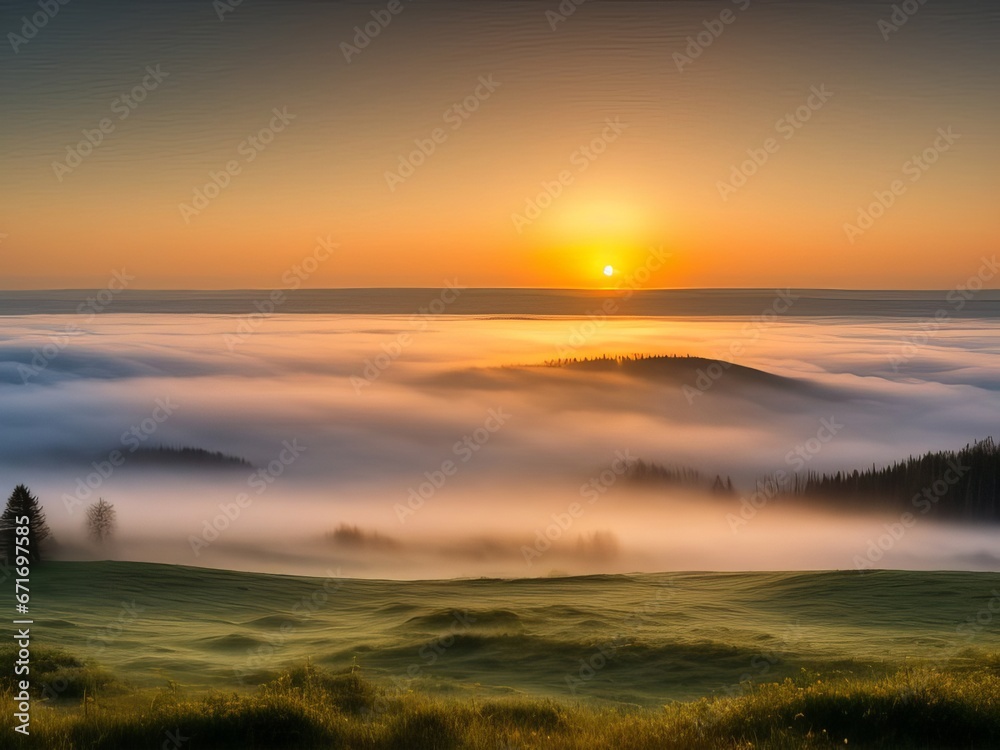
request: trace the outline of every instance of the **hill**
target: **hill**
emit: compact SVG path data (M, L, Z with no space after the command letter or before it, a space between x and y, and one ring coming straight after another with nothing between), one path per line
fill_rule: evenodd
M795 496L854 509L887 509L951 520L1000 522L1000 447L990 437L955 451L930 452L881 467L874 465L866 470L840 471L833 473L811 473L797 478L787 492Z
M747 676L771 679L796 675L801 670L847 665L879 670L943 656L967 663L974 654L960 649L999 649L1000 634L986 629L967 641L958 628L986 606L992 589L1000 587L1000 574L940 572L687 573L504 580L396 581L296 577L123 562L53 562L32 572L38 641L99 662L121 676L150 687L172 680L196 689L235 689L274 677L281 668L308 659L318 665L343 669L357 663L375 679L438 691L512 692L649 705L724 692ZM607 662L588 679L573 683L590 660Z
M664 397L690 403L696 398L711 393L747 398L769 394L794 406L793 398L831 400L842 398L844 394L832 387L797 378L780 375L725 360L683 355L660 355L639 353L630 355L602 355L590 357L551 359L539 364L522 364L457 370L419 379L424 386L473 388L487 390L512 387L531 388L554 386L581 399L591 399L594 387L606 391L610 387L602 375L625 376L652 388L665 387ZM546 377L549 371L562 371L573 377L556 380Z
M113 750L149 747L312 749L343 747L385 750L624 747L639 750L737 748L857 748L994 747L1000 740L1000 635L988 625L997 606L1000 574L891 572L699 573L510 580L392 581L305 578L145 564L55 563L38 567L32 578L32 736L0 733L0 748L46 747L52 750ZM0 647L0 693L13 704L15 646Z
M129 460L130 465L138 465L162 468L206 469L253 469L253 464L244 458L222 452L193 447L155 446L157 447L143 447L136 450Z

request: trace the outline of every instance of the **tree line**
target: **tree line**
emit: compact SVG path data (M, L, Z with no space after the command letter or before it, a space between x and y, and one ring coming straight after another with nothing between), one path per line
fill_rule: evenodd
M966 445L962 450L930 452L881 467L875 465L863 471L838 471L834 473L810 472L783 489L783 494L822 501L836 500L838 505L862 508L916 508L941 518L986 521L1000 521L1000 503L997 498L1000 485L1000 448L991 437Z
M667 467L654 462L648 462L642 459L637 459L629 464L627 474L628 479L634 484L643 485L672 485L699 488L709 488L713 494L732 495L736 492L730 477L716 474L714 480L709 480L697 470L688 466Z
M22 483L14 488L0 517L0 555L8 561L15 559L18 539L27 541L27 556L33 564L44 560L46 550L54 541L39 499ZM104 545L111 541L116 527L116 511L112 504L101 498L86 509L85 523L89 537L97 544ZM17 534L17 528L26 526L28 534Z

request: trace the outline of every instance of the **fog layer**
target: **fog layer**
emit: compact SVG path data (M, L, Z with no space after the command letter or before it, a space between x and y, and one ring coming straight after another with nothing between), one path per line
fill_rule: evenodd
M62 557L113 557L277 572L388 577L516 576L631 571L850 568L861 567L999 569L1000 545L991 529L939 524L925 517L899 532L897 517L803 509L779 498L749 501L757 478L795 472L863 468L931 450L953 449L992 434L1000 414L1000 379L994 365L1000 342L994 326L975 320L951 321L930 331L914 320L594 319L287 315L253 320L234 316L116 315L87 322L70 316L8 317L0 321L0 490L25 482L42 500ZM637 487L625 469L639 459L733 479L736 495L713 495L697 487ZM542 367L548 359L639 354L699 356L724 362L637 373L623 368ZM192 446L245 458L255 468L132 462L140 447ZM84 508L100 496L116 505L119 527L114 546L94 550L83 534ZM730 361L777 377L727 366Z

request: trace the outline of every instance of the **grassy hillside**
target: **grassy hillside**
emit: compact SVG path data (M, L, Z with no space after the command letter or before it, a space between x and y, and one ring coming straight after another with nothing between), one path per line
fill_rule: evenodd
M271 678L283 667L310 659L317 665L342 670L357 662L371 677L447 692L479 685L479 691L593 698L645 705L727 692L745 677L773 679L849 663L878 672L923 661L969 663L977 653L1000 649L997 624L971 626L979 613L998 605L999 574L896 572L840 572L637 575L534 579L413 582L305 578L133 563L53 563L37 569L32 582L37 642L63 648L145 686L161 686L169 679L191 688L235 689Z
M38 568L33 578L35 735L25 747L80 748L161 747L169 730L191 737L183 748L221 747L480 748L549 747L822 747L834 744L871 747L994 746L1000 741L1000 634L993 611L1000 612L1000 575L967 573L849 572L643 575L537 579L410 582L300 578L144 564L59 562ZM5 731L0 747L20 747Z

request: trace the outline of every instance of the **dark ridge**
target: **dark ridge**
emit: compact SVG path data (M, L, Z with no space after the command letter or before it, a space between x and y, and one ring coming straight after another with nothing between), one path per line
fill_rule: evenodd
M704 366L718 362L717 360L687 355L670 354L662 355L636 353L628 355L610 355L604 354L592 357L581 357L561 358L546 360L543 364L547 367L565 367L578 369L607 370L623 370L629 372L642 372L668 367L677 368L691 365ZM730 365L742 369L751 369L736 365Z
M787 316L802 317L883 316L932 319L949 290L844 290L794 289L783 292L772 289L661 289L633 290L626 299L620 290L508 288L466 288L448 308L448 315L492 316L592 316L609 299L616 303L615 312L601 313L610 316L728 317L733 316L758 316L772 311L777 296L787 296L792 302ZM441 290L429 288L339 288L287 290L282 312L288 314L411 314L439 295ZM152 313L245 315L252 312L266 290L151 290L125 289L102 314ZM82 301L100 290L0 290L0 315L74 314ZM951 311L953 318L1000 318L1000 290L981 290L960 309Z
M908 511L916 516L927 514L939 519L1000 522L1000 503L997 498L1000 487L1000 449L991 436L955 451L930 452L882 467L874 465L869 469L826 473L810 472L804 475L794 475L777 489L780 494L836 505L850 510L868 509Z
M726 374L738 376L742 382L795 389L809 386L801 381L727 361L688 355L660 355L635 353L630 355L603 355L592 357L554 359L545 361L543 366L547 367L608 372L618 372L637 377L682 379L697 382L699 378L705 378L709 384Z
M249 461L241 457L216 451L209 451L202 448L166 446L141 447L128 457L128 463L146 466L218 469L236 469L255 468Z
M846 399L850 394L842 389L800 378L776 374L724 360L684 355L633 354L562 358L532 363L523 362L491 367L469 368L420 377L416 381L426 386L476 388L486 390L509 389L518 377L531 385L553 385L546 371L559 370L571 373L573 382L558 384L564 398L571 399L575 389L600 389L604 394L627 393L626 389L606 388L600 382L588 383L588 377L598 382L601 375L613 374L644 381L654 386L680 389L674 396L685 399L690 403L710 392L743 399L752 398L751 389L779 392L784 397L783 408L794 409L802 408L802 398L829 400Z

